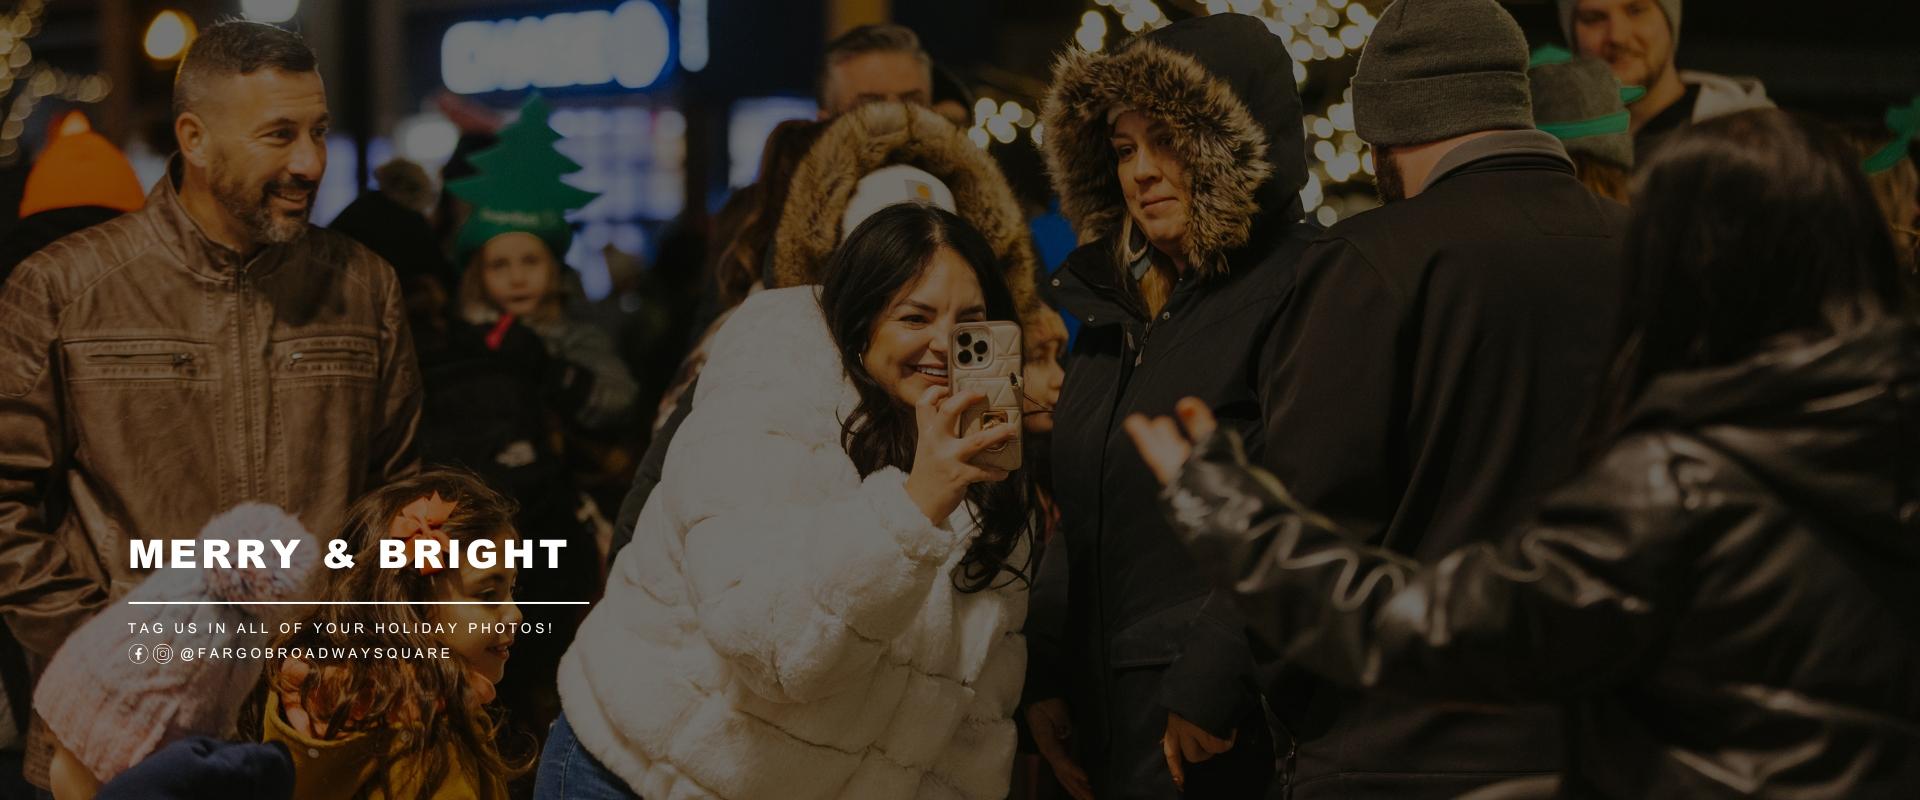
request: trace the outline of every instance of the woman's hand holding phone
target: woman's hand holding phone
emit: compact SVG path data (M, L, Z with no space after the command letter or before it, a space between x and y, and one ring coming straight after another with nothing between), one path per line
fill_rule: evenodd
M1005 470L979 467L969 462L983 451L1010 440L1017 432L1017 426L1005 425L993 426L964 437L957 435L961 413L969 407L985 402L985 396L971 391L953 394L945 387L932 387L916 405L917 435L915 460L906 482L907 493L934 524L943 524L965 498L968 487L975 483L1004 481L1010 474Z

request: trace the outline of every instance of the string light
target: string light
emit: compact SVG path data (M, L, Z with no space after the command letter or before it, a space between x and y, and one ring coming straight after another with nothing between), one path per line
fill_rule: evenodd
M1075 31L1075 41L1081 49L1090 52L1097 52L1102 49L1107 32L1105 17L1099 12L1091 9L1083 14L1079 28Z
M299 0L241 0L242 16L250 20L272 24L283 23L291 19L298 12Z
M48 97L79 103L95 103L105 98L112 89L111 81L103 74L80 75L67 72L35 60L29 40L40 32L45 0L26 0L17 4L11 14L0 14L0 80L0 99L11 93L4 122L0 122L0 166L12 166L21 156L20 137L25 131L26 123L41 100Z
M996 141L1005 144L1013 143L1022 131L1028 131L1036 146L1040 141L1041 133L1036 116L1033 111L1024 107L1016 100L999 101L983 96L976 100L974 111L974 125L967 132L969 139L984 150Z
M194 27L190 19L180 12L173 10L164 10L155 16L145 32L144 41L145 52L152 60L164 62L176 59L184 54L194 35Z

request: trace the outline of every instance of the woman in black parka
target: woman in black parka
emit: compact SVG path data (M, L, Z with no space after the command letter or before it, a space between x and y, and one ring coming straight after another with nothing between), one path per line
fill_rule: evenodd
M1243 625L1225 596L1213 592L1157 511L1154 479L1119 426L1127 414L1167 414L1181 396L1203 396L1258 443L1261 420L1278 390L1265 382L1278 355L1268 336L1292 281L1294 265L1311 236L1297 195L1307 179L1300 105L1285 44L1252 16L1224 14L1178 22L1103 53L1070 52L1060 57L1043 111L1043 145L1062 208L1083 242L1048 283L1052 300L1082 323L1055 418L1054 471L1062 528L1045 555L1032 594L1027 721L1056 774L1077 797L1167 798L1258 797L1273 776L1274 748L1252 674L1255 662Z
M1182 467L1187 443L1168 421L1130 421L1157 471L1169 477L1168 512L1197 557L1240 596L1253 629L1287 657L1345 685L1469 702L1558 701L1565 710L1568 766L1557 796L1576 798L1906 798L1920 791L1920 494L1920 322L1906 306L1893 249L1853 154L1817 125L1772 109L1719 118L1676 133L1635 180L1626 329L1593 456L1582 473L1550 496L1500 543L1466 546L1425 565L1365 544L1293 502L1283 487L1239 456L1231 433L1212 432L1200 403L1181 403L1200 454Z

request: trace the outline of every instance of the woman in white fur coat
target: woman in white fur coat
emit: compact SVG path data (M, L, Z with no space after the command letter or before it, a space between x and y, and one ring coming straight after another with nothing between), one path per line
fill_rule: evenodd
M956 439L959 412L982 397L946 389L946 341L957 322L1017 319L1013 300L989 245L959 216L909 203L880 211L853 231L835 256L824 286L765 291L746 302L718 334L690 416L669 452L664 480L641 514L633 544L615 561L604 598L587 619L559 672L563 711L543 754L535 797L760 800L830 798L999 798L1007 792L1016 737L1011 719L1024 675L1024 621L1031 518L1025 475L971 466L968 459L1012 436L1006 425Z

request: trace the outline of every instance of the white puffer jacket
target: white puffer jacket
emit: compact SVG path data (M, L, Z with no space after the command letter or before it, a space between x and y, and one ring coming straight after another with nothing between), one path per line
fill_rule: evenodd
M717 335L690 414L670 447L663 480L638 519L634 541L615 560L604 598L588 617L561 666L559 687L565 713L584 747L646 799L805 800L812 798L999 798L1007 792L1016 738L1011 719L1024 673L1025 589L1021 583L971 594L957 592L951 576L975 530L964 505L942 526L932 525L907 495L902 471L884 468L862 481L840 443L840 423L857 405L817 303L815 286L761 292L744 303Z

